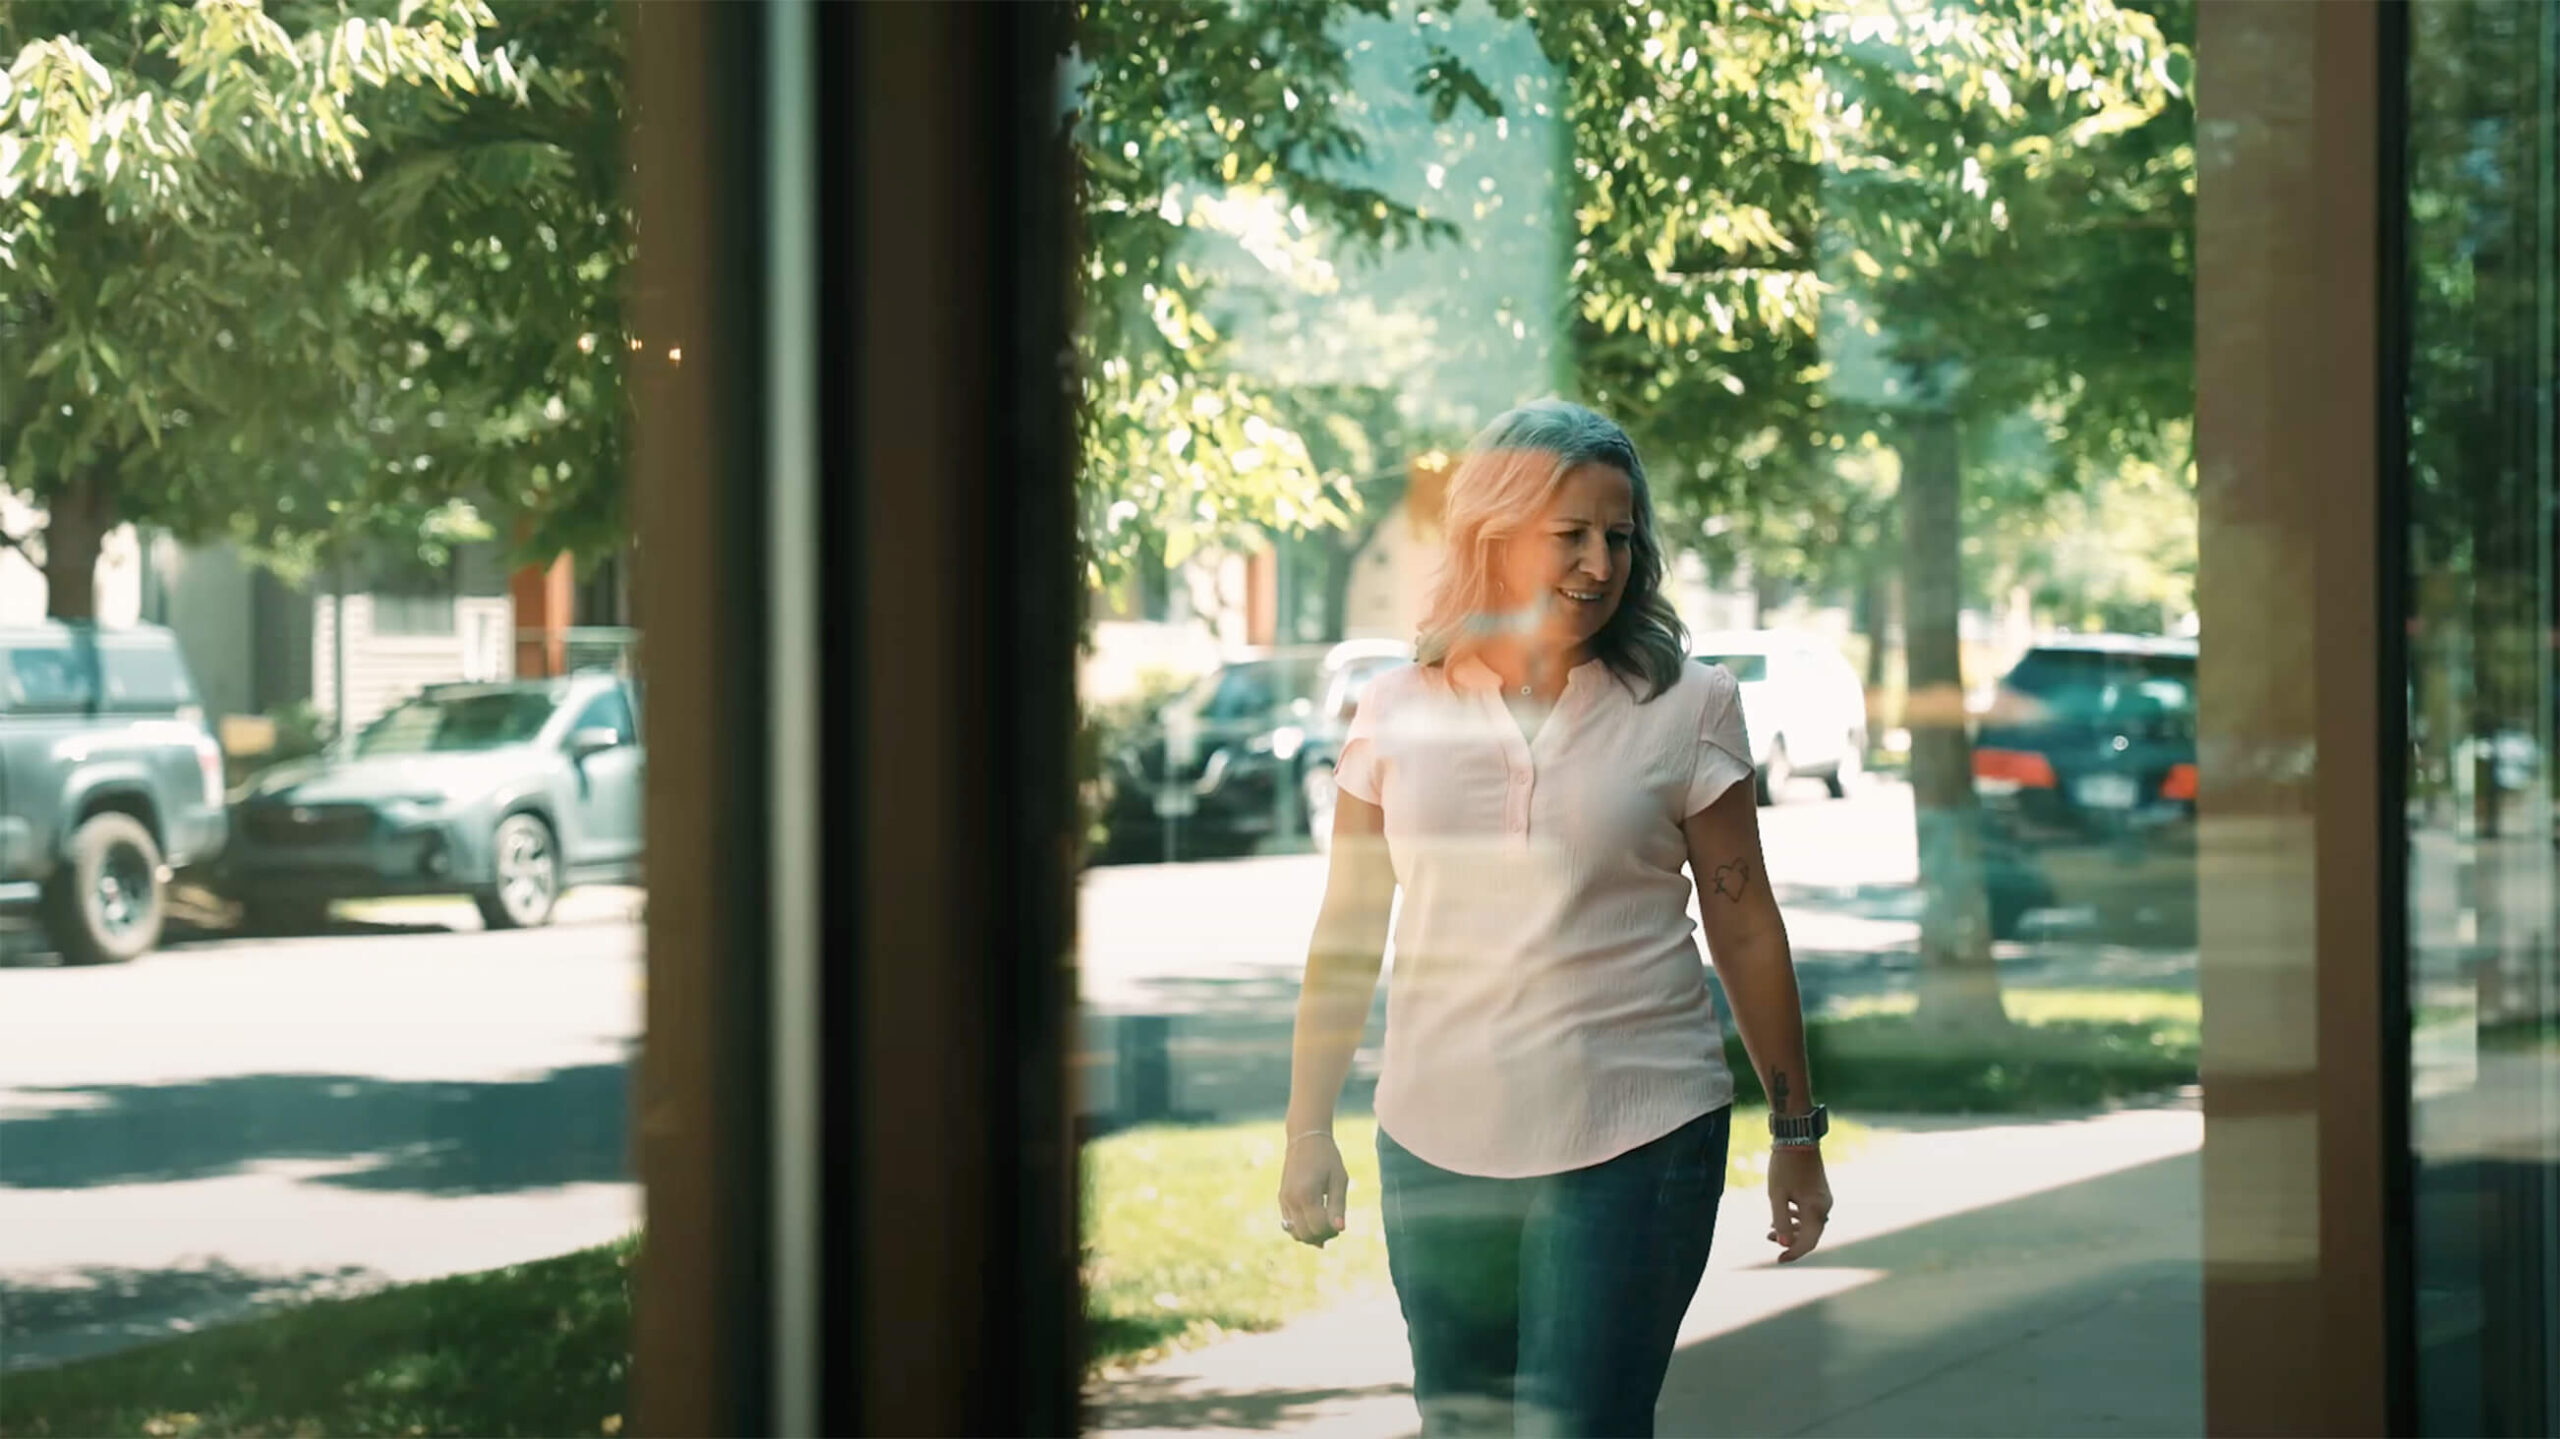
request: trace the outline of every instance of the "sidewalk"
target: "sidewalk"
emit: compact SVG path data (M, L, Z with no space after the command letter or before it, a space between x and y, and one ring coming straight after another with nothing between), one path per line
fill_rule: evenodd
M1823 1249L1803 1264L1781 1268L1768 1261L1766 1203L1758 1189L1732 1192L1722 1210L1708 1277L1686 1320L1662 1398L1660 1433L1675 1435L2192 1435L2201 1433L2199 1113L2188 1104L2057 1119L1980 1122L1868 1119L1879 1131L1872 1146L1832 1167L1837 1212ZM1118 1435L1308 1434L1351 1439L1400 1439L1417 1431L1403 1327L1391 1295L1181 1356L1093 1389L1089 1430Z

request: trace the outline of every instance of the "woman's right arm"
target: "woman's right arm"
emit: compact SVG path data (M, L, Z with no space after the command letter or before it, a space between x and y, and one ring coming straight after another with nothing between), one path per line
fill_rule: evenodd
M1385 842L1382 810L1346 792L1338 795L1328 880L1310 949L1295 1025L1284 1162L1280 1204L1294 1239L1319 1246L1341 1233L1345 1223L1348 1174L1331 1134L1339 1098L1367 1023L1384 955L1396 882Z

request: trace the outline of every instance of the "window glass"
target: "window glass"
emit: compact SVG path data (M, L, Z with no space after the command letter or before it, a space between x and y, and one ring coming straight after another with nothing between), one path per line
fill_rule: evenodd
M0 5L0 884L30 902L0 930L0 1434L581 1434L632 1432L629 1272L642 1212L628 1111L642 1018L640 786L576 780L557 752L508 751L542 733L567 674L638 652L622 577L632 557L629 376L678 361L636 333L632 201L650 170L627 139L635 12L557 0Z
M108 708L124 707L163 710L195 703L195 691L181 654L171 648L132 644L107 644L100 649L104 672L104 701Z
M85 654L68 647L23 647L10 650L11 709L41 712L83 711L96 703L94 672Z
M625 745L636 741L636 730L630 704L619 689L597 696L586 705L572 727L573 731L593 728L611 730Z
M1740 653L1736 654L1708 655L1697 656L1698 663L1720 665L1732 673L1738 682L1757 683L1769 677L1769 656L1758 653Z
M2560 324L2560 100L2560 10L2459 2L2408 11L2408 529L2406 859L2415 1283L2420 1432L2445 1435L2547 1435L2560 1423L2560 1158L2560 965L2552 943L2560 902L2560 843L2555 843L2555 646L2560 644L2560 585L2554 582L2560 496Z
M2193 691L2195 617L2193 7L2049 0L1983 8L1679 3L1444 6L1399 0L1376 6L1087 6L1069 74L1077 159L1083 533L1094 621L1082 671L1090 828L1079 918L1088 1345L1099 1429L1170 1432L1241 1422L1359 1432L1697 1432L2202 1431ZM1690 1292L1605 1297L1678 1318L1659 1413L1529 1414L1522 1345L1495 1341L1481 1412L1418 1413L1414 1285L1516 1297L1530 1248L1421 1261L1382 1186L1553 1176L1642 1151L1733 1093L1705 1279ZM1813 1266L1769 1264L1770 1086L1733 1017L1749 956L1719 921L1745 870L1785 923L1834 1140L1842 1219ZM1478 703L1445 703L1470 657L1524 645L1641 550L1666 653L1724 665L1753 691L1746 740L1703 762L1693 673L1674 686L1502 682ZM1487 427L1548 396L1582 406L1627 436L1648 491L1644 544L1574 556L1534 507L1591 472L1505 432L1509 471L1470 454ZM1420 673L1363 690L1364 728L1271 721L1301 695L1349 694L1367 668L1299 678L1291 655L1378 635L1414 646ZM2045 1343L2030 1314L2088 1313L2077 1339L2118 1357L2108 1384L2066 1394L1978 1361ZM1281 1231L1283 1174L1312 1154L1340 1156L1350 1227L1318 1249ZM1695 864L1680 822L1713 784L1751 818L1754 856ZM2087 723L1973 747L1998 678ZM1565 1162L1475 1147L1601 1128L1633 1107L1670 1122ZM2092 1233L2022 1289L1998 1235ZM1537 1188L1452 1183L1402 1212L1502 1205ZM1729 1381L1777 1352L1808 1378L1745 1396ZM1674 735L1593 739L1617 704ZM1909 1326L1920 1311L1980 1313L1964 1337ZM1850 1373L1940 1375L1882 1400ZM1581 944L1642 914L1628 949ZM1924 1204L1920 1173L1963 1177Z
M452 568L415 565L390 569L377 581L370 598L374 632L385 635L424 637L445 636L457 633L456 573Z
M368 726L355 743L359 755L390 755L431 752L484 750L528 742L538 735L556 709L557 697L545 689L446 692L425 696L398 707Z

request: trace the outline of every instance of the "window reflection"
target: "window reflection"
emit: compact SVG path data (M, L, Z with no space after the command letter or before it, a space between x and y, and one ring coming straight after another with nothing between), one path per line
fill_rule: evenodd
M2560 882L2551 773L2560 588L2555 588L2555 329L2560 231L2553 220L2560 16L2538 7L2462 4L2412 9L2408 64L2410 277L2409 478L2408 870L2419 1415L2427 1433L2544 1434L2560 1419L2560 1373L2551 1344L2560 1331L2560 1205L2560 967L2552 945Z
M1076 132L1083 169L1084 535L1094 589L1084 688L1095 801L1080 943L1093 1395L1101 1428L1414 1424L1406 1336L1383 1264L1371 1107L1389 1021L1374 1004L1336 1114L1352 1185L1352 1232L1319 1254L1293 1250L1271 1225L1292 1035L1360 704L1405 663L1439 571L1454 468L1475 429L1517 403L1561 393L1626 426L1646 460L1689 652L1739 683L1748 776L1809 1019L1816 1089L1846 1121L1832 1146L1848 1221L1814 1269L1773 1270L1761 1252L1769 1146L1748 1055L1716 1256L1683 1325L1660 1419L1673 1432L1785 1432L1879 1400L1867 1381L1966 1337L2034 1350L2027 1329L2085 1299L2083 1339L2142 1331L2140 1375L2101 1396L2056 1394L1959 1363L1874 1422L1919 1433L1970 1428L1968 1402L2071 1433L2107 1404L2161 1433L2201 1428L2195 1172L2197 703L2193 468L2191 15L2184 6L2039 6L1906 24L1854 6L1479 7L1400 3L1375 13L1306 8L1249 34L1241 8L1093 7L1077 41ZM2108 1234L2035 1283L2006 1272L1988 1234L2085 1235ZM1783 1362L1821 1376L1756 1408L1721 1377ZM1955 1316L1943 1335L1913 1336L1891 1316L1916 1304ZM1916 1197L1921 1170L1969 1176Z
M625 207L624 13L574 0L0 5L0 862L0 1434L615 1433L624 1420L636 1200L626 1096L640 1027L640 781L632 715L618 696L598 719L612 752L571 745L563 707L611 689L630 639L618 589L579 591L578 572L628 561L625 368L644 361L621 310L633 238Z

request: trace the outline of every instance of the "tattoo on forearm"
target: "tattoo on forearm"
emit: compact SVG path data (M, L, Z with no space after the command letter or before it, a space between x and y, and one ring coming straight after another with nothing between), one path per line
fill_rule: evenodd
M1772 1070L1770 1086L1774 1113L1785 1114L1788 1110L1789 1083L1783 1070Z
M1714 894L1738 903L1742 898L1750 878L1750 870L1746 860L1738 858L1718 866L1712 873L1711 884Z

